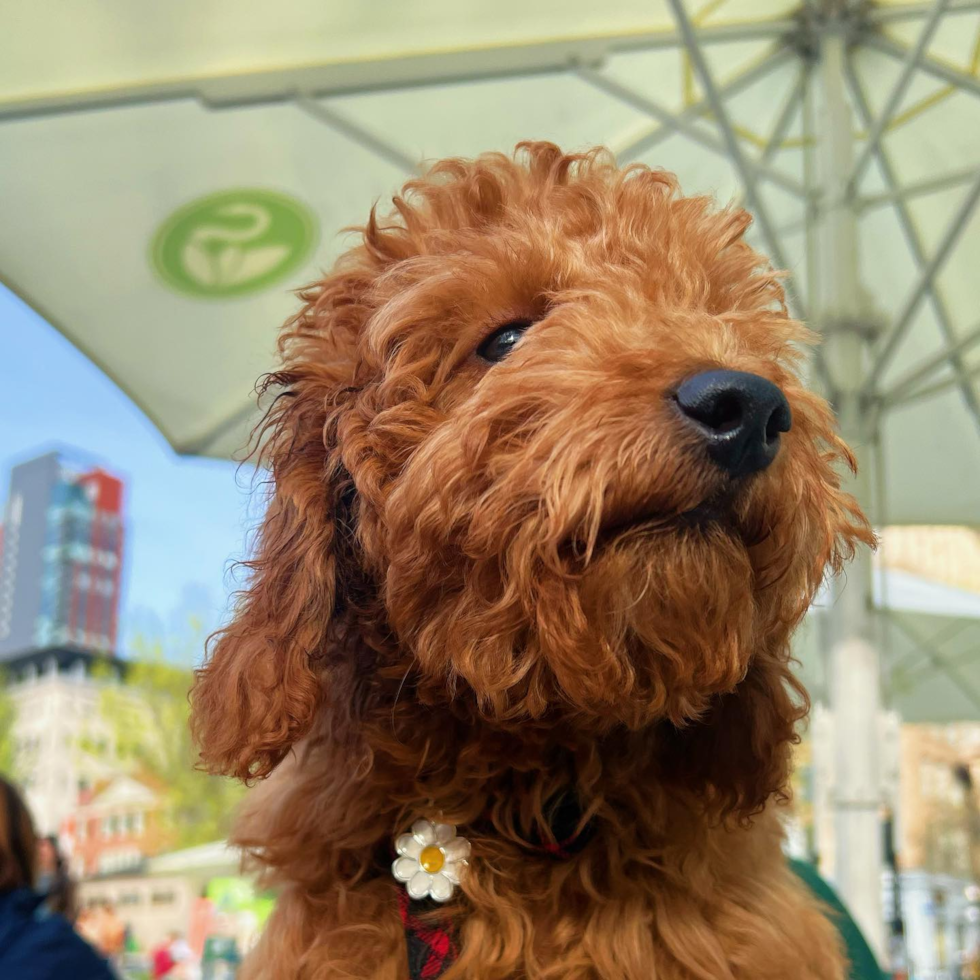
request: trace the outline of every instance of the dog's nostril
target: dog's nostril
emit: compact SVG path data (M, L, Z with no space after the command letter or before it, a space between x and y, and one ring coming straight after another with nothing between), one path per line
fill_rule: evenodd
M781 434L791 428L791 411L784 395L776 385L758 375L737 371L715 370L696 375L681 383L674 396L680 410L695 427L705 441L710 458L732 476L744 476L767 467L779 451Z
M791 417L788 405L784 404L776 408L770 416L766 424L765 434L767 443L772 442L779 439L780 433L788 431L791 427Z
M743 412L741 402L729 392L723 392L718 398L700 405L692 406L693 410L686 413L715 430L721 432L731 431L741 425Z

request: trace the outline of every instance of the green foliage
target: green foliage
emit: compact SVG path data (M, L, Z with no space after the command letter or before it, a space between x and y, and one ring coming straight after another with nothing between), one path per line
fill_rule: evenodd
M6 775L15 780L19 777L17 756L13 733L13 729L16 719L16 706L9 692L7 679L5 675L0 672L0 773Z
M165 658L163 644L138 644L139 659L131 662L124 682L105 685L101 698L101 714L110 726L118 760L133 776L146 779L165 799L163 818L169 845L178 848L206 843L227 837L236 806L243 794L243 788L235 781L205 774L196 769L197 751L190 734L188 693L193 679L193 672Z

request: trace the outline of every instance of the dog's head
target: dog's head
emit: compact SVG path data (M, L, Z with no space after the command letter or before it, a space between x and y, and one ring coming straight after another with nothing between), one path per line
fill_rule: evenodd
M638 167L621 172L604 152L569 157L550 144L522 145L515 161L498 155L440 163L397 198L392 218L371 221L330 275L303 293L304 306L282 335L281 392L267 415L267 454L274 490L257 549L251 586L197 681L195 721L204 757L215 769L264 776L310 728L337 662L410 680L415 698L510 728L555 724L600 736L614 728L664 726L687 781L708 781L736 804L754 805L779 782L770 750L788 740L801 711L788 690L788 641L828 566L836 568L868 530L853 501L841 491L835 464L852 462L824 401L802 388L797 372L805 329L788 317L778 279L742 239L750 219L743 210L715 210L707 198L682 198L671 175Z

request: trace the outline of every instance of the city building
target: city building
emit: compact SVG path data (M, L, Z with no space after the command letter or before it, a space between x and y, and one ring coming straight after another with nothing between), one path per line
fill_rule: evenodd
M3 523L3 546L0 555L0 660L10 660L39 649L68 646L97 653L112 653L116 647L123 540L123 482L99 467L81 463L60 452L51 452L12 467Z
M900 856L903 867L921 869L966 880L980 879L980 842L975 814L976 794L973 787L980 778L980 723L964 723L942 725L903 725L902 730L902 759L903 767L900 808Z
M170 838L161 818L163 794L153 779L119 773L92 787L85 786L79 791L77 806L63 819L60 836L70 853L71 874L79 878L130 871L141 867L147 859L161 851Z
M14 751L14 772L20 779L39 831L46 835L59 833L63 819L76 805L80 789L100 783L119 771L114 749L114 733L102 710L102 689L116 677L106 664L106 677L93 676L84 655L64 650L55 649L17 660L16 669L9 672L6 693L14 706L14 718L10 734Z
M4 511L0 555L0 661L7 694L14 708L10 737L13 743L15 772L20 778L41 833L58 834L65 815L76 805L80 789L106 780L119 769L114 757L113 734L100 709L103 687L120 679L125 665L115 657L123 550L123 483L119 478L73 454L61 451L46 453L12 467Z
M244 954L253 945L261 925L272 909L274 897L259 890L251 877L241 877L242 854L222 840L190 848L161 854L147 860L137 873L124 871L87 878L80 882L79 901L84 908L109 903L130 931L134 943L143 950L151 949L174 931L182 933L196 953L202 952L206 936L221 936L233 941L239 953Z
M899 872L897 895L891 871L886 869L882 879L882 906L890 926L901 920L903 959L917 976L951 979L958 965L980 952L980 840L980 724L973 722L940 725L900 724L896 715L883 714L879 744L883 773L881 793L882 812L893 814L894 837L891 842ZM835 839L833 815L834 771L833 713L818 704L813 711L808 736L796 753L794 817L788 828L788 840L792 854L814 861L825 876L832 877Z

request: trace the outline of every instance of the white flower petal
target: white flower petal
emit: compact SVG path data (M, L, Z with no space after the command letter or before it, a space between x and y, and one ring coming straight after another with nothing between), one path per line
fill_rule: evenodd
M465 859L457 862L447 862L443 867L440 873L447 878L454 884L460 884L462 876L467 866Z
M453 893L454 888L453 884L446 875L440 873L434 876L430 886L430 894L433 899L439 902L444 902L449 900Z
M412 834L405 834L398 837L396 843L396 850L399 855L403 855L417 859L421 853L423 846Z
M428 820L422 819L415 822L412 827L412 833L422 846L430 846L434 844L436 839L434 826Z
M429 893L433 880L433 876L422 870L418 870L412 877L407 886L407 891L411 898L416 899L421 899L426 897Z
M417 859L403 856L395 860L392 865L392 873L397 880L403 882L408 882L419 870L419 863Z
M445 845L456 837L456 829L453 825L436 823L434 828L437 845Z
M465 860L470 856L471 850L471 844L464 838L458 837L451 841L442 848L447 861L453 862Z

